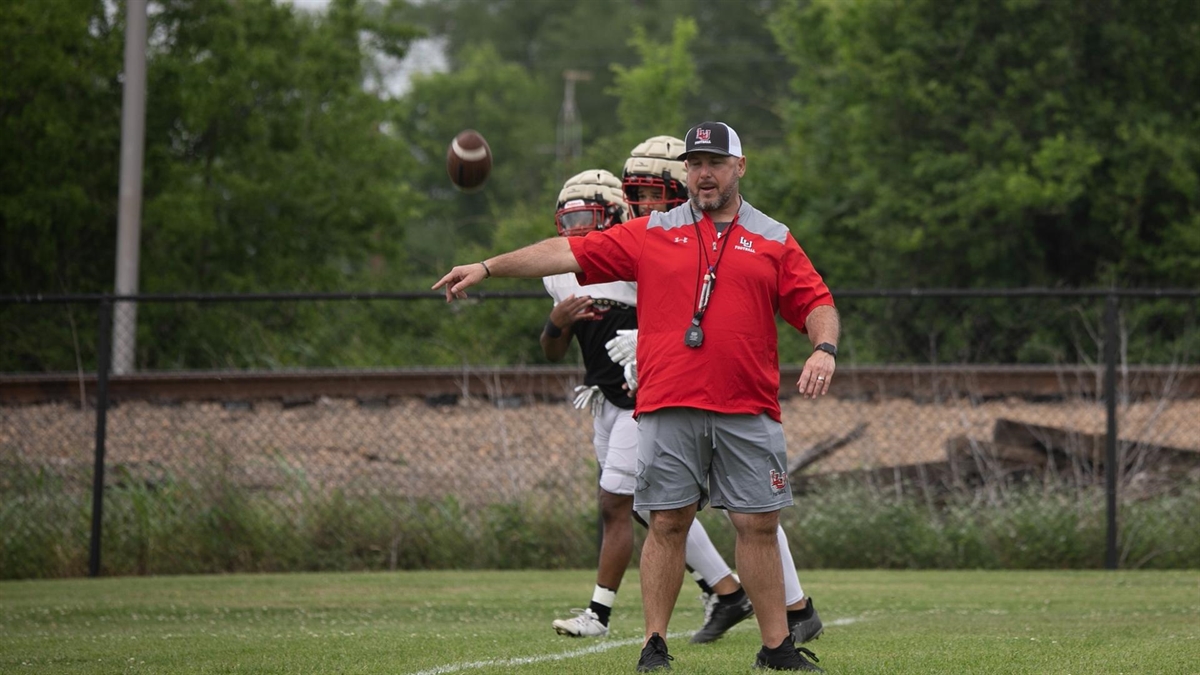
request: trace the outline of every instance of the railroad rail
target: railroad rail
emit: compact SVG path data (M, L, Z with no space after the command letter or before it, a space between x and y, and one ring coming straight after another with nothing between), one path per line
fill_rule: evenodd
M399 396L449 401L462 396L486 398L499 401L524 398L559 400L570 397L572 388L583 381L583 369L573 366L463 367L372 370L223 371L152 372L108 377L109 401L140 400L159 402L262 400L305 401L321 397L354 397L362 401L377 401ZM841 366L830 392L834 397L867 399L904 397L931 401L963 396L980 399L1015 397L1030 399L1098 398L1103 390L1104 367L1010 365L1006 366L952 365L944 366ZM95 373L0 374L0 405L18 405L58 401L75 402L94 400L97 381ZM1118 392L1128 398L1200 398L1200 366L1138 366L1118 369ZM781 367L781 397L793 396L801 366Z

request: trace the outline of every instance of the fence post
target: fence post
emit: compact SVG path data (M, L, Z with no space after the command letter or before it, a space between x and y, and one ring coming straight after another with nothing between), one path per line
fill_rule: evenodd
M1118 568L1117 535L1117 479L1120 469L1117 456L1118 432L1116 401L1116 370L1118 354L1118 297L1114 294L1108 294L1106 298L1104 318L1105 329L1104 348L1105 372L1104 388L1106 403L1107 426L1105 463L1106 507L1107 520L1105 565L1106 569L1114 570Z
M101 561L102 511L104 488L105 454L108 380L110 365L110 340L113 311L113 301L106 296L99 304L99 331L97 339L97 373L96 406L95 449L94 457L92 523L89 562L89 577L99 577Z

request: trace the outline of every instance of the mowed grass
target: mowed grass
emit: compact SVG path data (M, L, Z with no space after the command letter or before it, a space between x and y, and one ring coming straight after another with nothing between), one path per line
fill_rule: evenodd
M636 570L626 575L608 640L576 640L555 636L549 622L589 599L594 573L583 570L554 572L425 572L207 576L87 579L0 583L0 673L424 673L633 673L640 647L641 609ZM829 673L1200 673L1200 571L1097 572L815 571L801 574L827 626L826 635L811 645ZM687 579L671 626L675 673L749 673L759 643L756 625L750 620L713 645L690 645L686 636L702 622L696 587Z

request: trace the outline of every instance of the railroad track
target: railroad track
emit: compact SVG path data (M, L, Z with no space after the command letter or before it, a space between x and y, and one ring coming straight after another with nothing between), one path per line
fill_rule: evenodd
M213 371L152 372L109 377L108 386L109 401L140 400L163 402L210 400L226 401L272 399L303 401L321 397L355 397L362 401L381 401L395 396L450 400L464 395L499 400L530 398L556 401L566 398L583 377L583 369L572 366L527 366L519 367L420 368L377 370ZM934 400L966 396L981 399L1012 397L1048 400L1073 397L1096 397L1103 389L1103 367L1011 366L846 366L839 368L831 392L835 397L864 399L898 397ZM96 374L53 373L49 374L0 375L0 406L60 401L94 400L97 383ZM1139 366L1118 369L1118 389L1125 398L1200 398L1200 366ZM800 366L781 367L781 396L792 396Z

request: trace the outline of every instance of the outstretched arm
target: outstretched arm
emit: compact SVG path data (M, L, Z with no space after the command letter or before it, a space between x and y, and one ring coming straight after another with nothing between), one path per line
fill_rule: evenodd
M491 276L508 277L540 277L563 273L583 271L571 251L568 239L561 237L554 237L511 252L494 257L480 263L456 266L431 288L435 290L445 287L447 302L466 297L465 289Z

